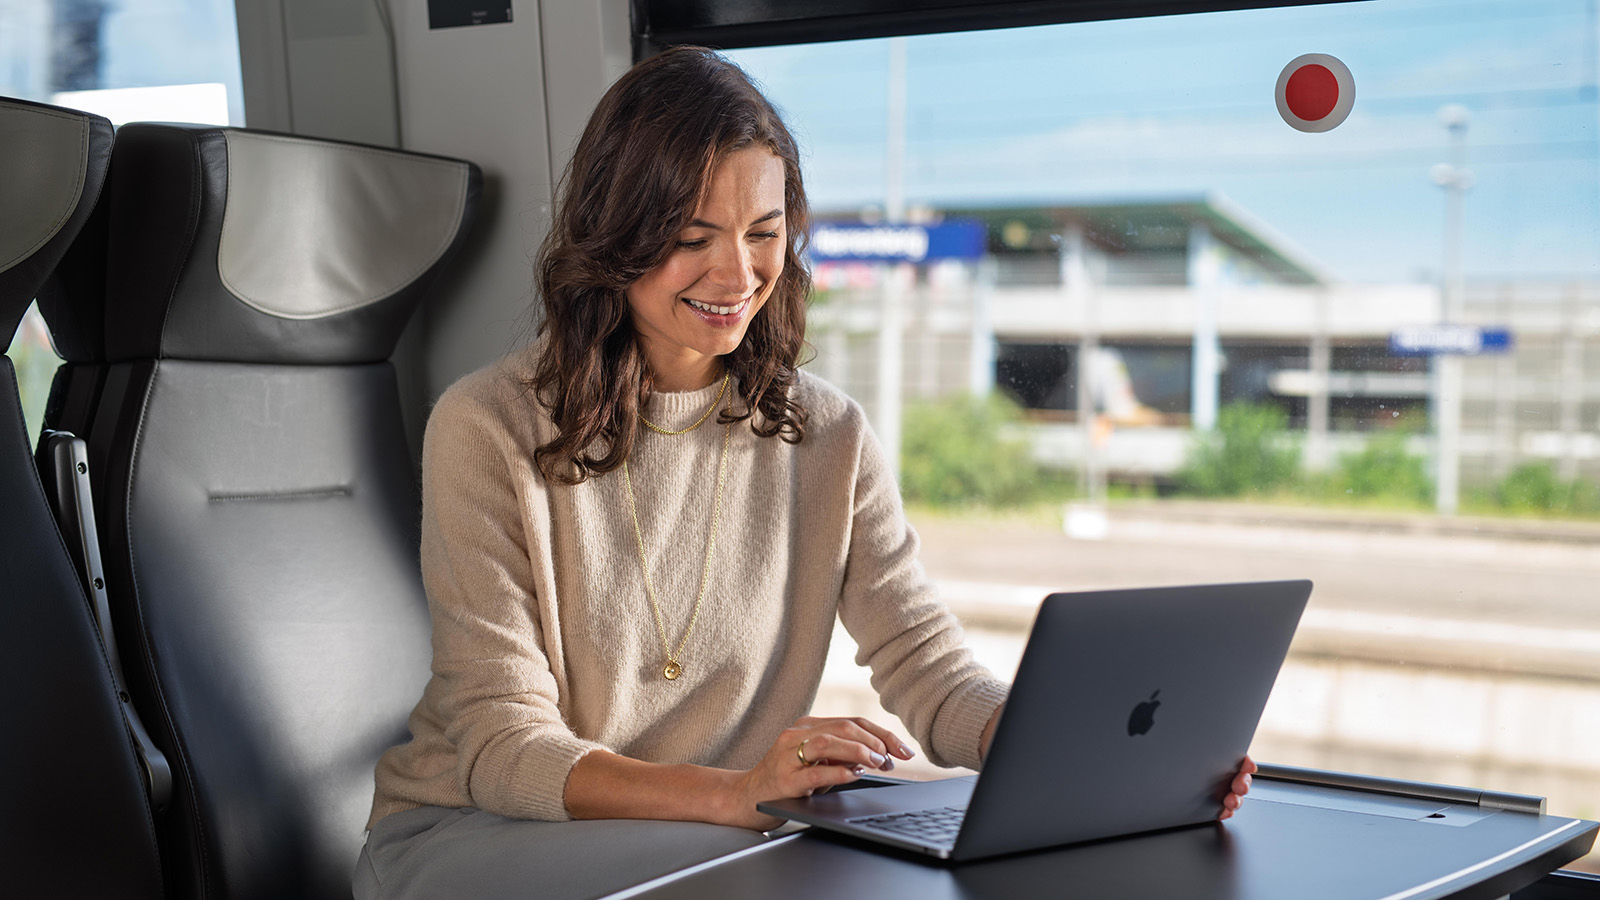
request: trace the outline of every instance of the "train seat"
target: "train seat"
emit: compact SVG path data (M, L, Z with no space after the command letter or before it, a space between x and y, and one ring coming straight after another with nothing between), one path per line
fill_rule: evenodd
M8 894L21 897L161 898L163 886L153 812L89 597L57 526L30 452L11 359L0 365L0 554L0 682L10 725L0 745L0 785L8 818L0 844L0 866ZM112 124L102 117L26 101L0 98L0 334L7 345L35 294L83 228L102 191L113 141Z
M417 566L418 484L403 431L396 375L389 359L412 312L463 239L480 191L481 174L468 162L378 148L210 126L130 124L118 131L102 213L104 234L72 279L58 279L43 310L54 331L76 335L78 366L57 382L51 409L71 416L97 393L88 429L107 579L129 684L151 734L173 764L173 800L158 826L169 897L346 898L371 798L373 767L382 750L406 737L405 720L429 673L429 624Z
M119 129L104 196L68 262L41 292L40 306L67 361L54 383L47 419L86 431L108 587L129 689L172 772L172 801L156 825L168 898L348 898L379 754L407 737L406 720L430 672L430 627L417 559L420 515L416 473L402 430L393 352L409 317L461 243L482 184L477 168L460 160L233 128L141 123ZM550 897L596 896L759 842L739 829L632 822L514 823L472 842L472 852L516 861L494 877L516 888L538 883ZM455 873L429 870L406 880L413 896L451 896Z

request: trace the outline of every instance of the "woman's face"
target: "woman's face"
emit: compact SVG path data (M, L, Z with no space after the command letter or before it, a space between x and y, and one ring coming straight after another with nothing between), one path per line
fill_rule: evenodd
M753 318L766 302L783 270L787 240L784 216L785 183L783 161L764 147L752 147L726 154L713 170L706 195L666 260L625 289L634 326L642 337L657 390L692 390L709 384L719 373L717 358L738 348Z

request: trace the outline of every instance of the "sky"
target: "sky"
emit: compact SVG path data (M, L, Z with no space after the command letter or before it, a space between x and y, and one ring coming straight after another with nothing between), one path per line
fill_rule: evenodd
M1363 0L1347 3L908 37L906 196L913 204L1041 204L1086 199L1188 197L1219 192L1338 281L1435 282L1444 258L1445 194L1430 178L1432 167L1450 158L1449 137L1437 114L1448 103L1467 107L1466 165L1475 180L1463 203L1463 272L1469 279L1600 279L1600 0ZM816 207L831 212L884 204L889 41L873 40L731 51L785 111L805 150L808 189ZM120 0L107 6L104 87L223 81L240 120L237 48L230 0ZM1278 117L1272 92L1283 65L1306 52L1330 53L1348 64L1357 87L1350 119L1326 134L1293 131ZM14 26L40 0L0 0Z
M1451 159L1450 136L1438 114L1449 103L1468 109L1464 160L1474 179L1463 206L1463 272L1468 279L1600 279L1600 117L1597 0L1365 0L1353 3L920 36L906 39L907 79L905 193L911 204L1039 204L1077 199L1183 196L1219 191L1342 282L1404 282L1437 280L1444 254L1445 192L1430 178L1433 166ZM802 143L808 190L818 210L882 206L885 190L889 49L887 39L733 51L727 54L750 72L781 108ZM1356 84L1356 103L1347 122L1322 135L1295 132L1277 115L1273 87L1289 60L1309 52L1333 54L1349 66Z

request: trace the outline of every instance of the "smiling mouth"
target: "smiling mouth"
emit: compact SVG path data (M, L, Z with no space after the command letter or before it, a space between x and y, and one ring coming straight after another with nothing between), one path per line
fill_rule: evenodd
M731 316L743 310L749 303L749 299L743 300L736 304L729 306L717 306L688 298L684 298L686 303L699 310L713 315L726 316Z

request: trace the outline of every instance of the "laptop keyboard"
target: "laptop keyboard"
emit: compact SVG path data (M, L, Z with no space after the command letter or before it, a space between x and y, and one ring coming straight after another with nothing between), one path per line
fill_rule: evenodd
M917 839L934 844L953 845L966 813L965 807L941 807L904 812L861 817L850 819L850 823Z

